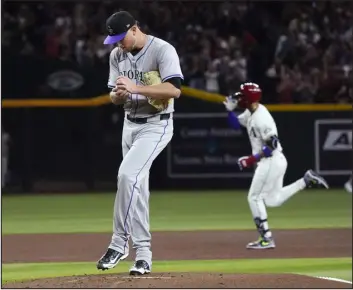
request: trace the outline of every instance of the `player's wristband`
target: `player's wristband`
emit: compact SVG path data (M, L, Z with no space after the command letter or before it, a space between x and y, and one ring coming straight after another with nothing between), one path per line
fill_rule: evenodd
M263 146L262 151L264 157L268 157L272 156L272 151L269 147L265 146ZM262 157L261 153L259 153L252 155L252 156L257 163Z
M255 154L251 156L256 160L254 161L258 162L261 158L261 154L257 153L259 154Z
M272 150L267 146L263 146L262 150L265 157L269 157L272 156Z
M228 118L229 124L232 128L237 129L241 128L240 127L240 124L238 119L235 113L233 112L229 112L228 114Z

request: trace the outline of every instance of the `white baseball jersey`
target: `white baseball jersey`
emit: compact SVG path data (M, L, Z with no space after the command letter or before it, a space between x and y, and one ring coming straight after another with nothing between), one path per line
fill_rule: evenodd
M110 67L108 85L109 88L115 88L117 77L121 75L128 77L130 79L135 81L137 85L142 85L142 74L151 71L159 71L161 76L162 82L174 77L184 78L181 69L178 55L174 47L166 41L153 36L147 35L147 41L145 46L135 55L125 52L119 47L114 48L111 52L110 57ZM125 111L133 117L147 117L158 114L166 113L170 113L174 111L174 99L170 99L168 107L163 111L159 112L152 106L148 102L145 96L138 94L131 94L125 103L124 106Z
M272 116L268 110L263 104L259 104L258 108L252 113L247 109L241 114L238 117L240 124L247 128L248 133L252 149L252 154L256 154L262 151L262 146L266 145L266 141L273 135L278 136L277 126ZM282 152L282 146L278 141L277 149L274 150Z

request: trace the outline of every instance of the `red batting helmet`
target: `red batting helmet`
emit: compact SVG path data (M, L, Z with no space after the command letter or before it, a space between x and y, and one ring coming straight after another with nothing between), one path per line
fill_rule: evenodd
M260 87L255 83L248 82L240 85L240 92L236 93L238 101L238 107L243 108L248 108L251 104L255 102L259 102L262 96L262 91Z

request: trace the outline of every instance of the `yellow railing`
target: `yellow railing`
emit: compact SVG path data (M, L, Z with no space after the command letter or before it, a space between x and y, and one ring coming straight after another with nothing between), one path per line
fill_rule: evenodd
M100 96L86 99L2 99L2 108L8 108L43 107L94 107L112 103L111 102L109 96L110 95L104 95Z
M111 102L108 94L87 99L2 99L2 108L48 107L94 107L112 103ZM270 111L352 111L352 104L276 104L274 105L266 105ZM183 86L181 95L215 103L220 103L224 100L224 96L217 94L206 92L204 91Z

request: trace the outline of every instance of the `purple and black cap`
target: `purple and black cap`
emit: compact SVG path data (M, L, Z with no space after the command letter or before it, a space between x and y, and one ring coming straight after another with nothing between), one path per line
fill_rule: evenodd
M133 16L129 13L125 11L120 11L116 13L115 13L108 18L106 22L106 26L108 33L108 35L104 41L104 44L114 44L122 40L126 35L128 31L131 27L137 23Z

